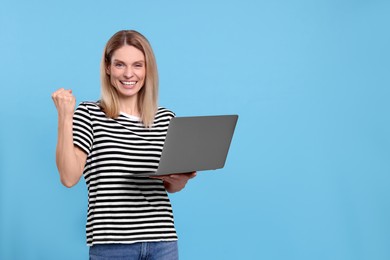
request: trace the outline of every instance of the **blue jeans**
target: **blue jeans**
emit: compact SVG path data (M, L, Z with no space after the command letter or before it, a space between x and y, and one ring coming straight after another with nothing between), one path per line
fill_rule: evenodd
M178 248L177 241L163 241L159 242L144 242L129 244L98 244L91 246L89 250L89 254L90 260L153 260L178 260Z

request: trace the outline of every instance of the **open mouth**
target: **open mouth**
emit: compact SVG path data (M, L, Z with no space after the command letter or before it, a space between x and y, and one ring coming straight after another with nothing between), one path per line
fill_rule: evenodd
M120 81L123 85L128 86L133 86L138 82L136 81Z

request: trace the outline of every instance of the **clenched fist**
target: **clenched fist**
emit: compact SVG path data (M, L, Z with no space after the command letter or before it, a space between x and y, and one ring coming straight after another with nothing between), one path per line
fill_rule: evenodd
M72 93L72 90L65 90L64 88L60 88L52 94L52 98L56 107L58 112L58 117L63 118L73 117L74 109L75 109L76 99Z

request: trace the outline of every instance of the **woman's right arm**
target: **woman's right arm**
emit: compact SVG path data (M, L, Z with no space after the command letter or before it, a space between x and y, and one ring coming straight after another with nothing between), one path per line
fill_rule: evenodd
M52 98L58 111L58 137L56 151L56 162L62 184L67 187L71 187L78 183L82 175L87 158L87 154L82 150L73 144L73 117L76 100L72 93L72 91L61 88L53 93Z

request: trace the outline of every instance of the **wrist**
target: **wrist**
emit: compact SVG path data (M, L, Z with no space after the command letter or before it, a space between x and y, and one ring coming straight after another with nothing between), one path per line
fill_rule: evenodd
M69 123L73 124L73 114L64 114L60 113L62 114L58 114L58 123L65 124L69 124Z

